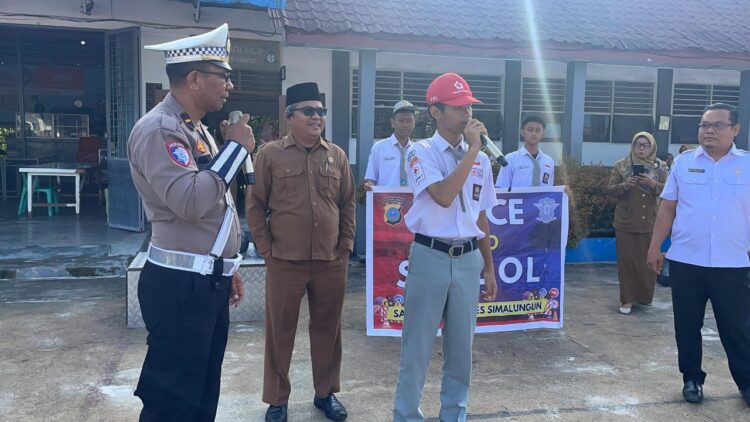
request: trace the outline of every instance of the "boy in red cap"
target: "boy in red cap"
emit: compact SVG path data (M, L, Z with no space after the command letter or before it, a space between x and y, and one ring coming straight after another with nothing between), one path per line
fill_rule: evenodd
M472 118L472 104L481 102L474 97L467 82L457 74L447 73L435 79L428 88L426 96L429 114L436 121L437 130L432 137L413 145L408 152L405 168L409 185L413 189L414 203L404 218L408 228L416 235L411 246L405 296L405 311L402 337L400 365L393 416L396 422L424 420L419 404L430 356L439 324L442 320L444 363L439 420L463 422L466 418L471 369L473 336L476 320L476 308L480 293L480 272L485 270L485 290L482 296L489 301L496 297L496 284L489 240L489 223L486 215L497 203L489 158L481 150L481 135L487 133L484 123Z

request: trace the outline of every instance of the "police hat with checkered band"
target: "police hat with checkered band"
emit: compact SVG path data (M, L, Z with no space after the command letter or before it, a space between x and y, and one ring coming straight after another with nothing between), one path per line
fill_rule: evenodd
M232 70L229 64L229 55L230 45L228 25L226 23L209 32L199 35L184 38L173 41L155 45L150 45L143 47L146 49L160 51L164 52L167 64L205 61L229 70Z

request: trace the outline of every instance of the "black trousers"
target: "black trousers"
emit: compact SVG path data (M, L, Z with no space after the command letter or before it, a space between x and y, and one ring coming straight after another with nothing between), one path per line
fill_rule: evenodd
M139 421L214 421L219 397L221 368L228 336L229 316L228 302L231 289L231 278L206 275L166 268L147 262L144 266L139 280L138 293L142 314L148 333L148 348L135 395L141 398L143 406Z
M750 268L714 268L697 266L670 260L670 272L676 341L677 343L679 368L684 381L693 380L702 385L707 374L701 370L702 352L702 340L701 333L707 300L711 300L720 338L728 359L729 369L736 384L743 391L750 387L750 280L748 276Z

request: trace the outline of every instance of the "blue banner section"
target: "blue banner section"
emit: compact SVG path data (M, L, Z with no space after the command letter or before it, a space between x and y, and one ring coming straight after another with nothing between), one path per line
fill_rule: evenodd
M286 5L286 0L202 0L200 4L207 5L239 5L260 7L284 10Z

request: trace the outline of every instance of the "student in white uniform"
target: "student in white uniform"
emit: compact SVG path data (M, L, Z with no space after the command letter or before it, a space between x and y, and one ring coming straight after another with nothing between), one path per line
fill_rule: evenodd
M372 186L404 187L408 186L405 162L407 150L412 144L411 136L415 128L415 122L417 109L410 101L402 100L394 104L392 116L390 120L394 132L389 138L383 139L375 143L371 150L363 184L364 190L372 190Z
M405 293L405 312L403 326L399 374L396 389L393 417L396 422L424 421L419 404L429 361L439 325L442 319L444 365L439 419L443 421L465 421L467 413L468 392L471 375L473 335L476 321L476 309L480 294L480 272L485 270L485 290L482 296L487 300L495 299L497 289L489 239L489 223L486 215L496 204L491 165L487 156L482 152L480 135L487 132L484 124L472 118L471 104L478 103L465 80L457 74L447 73L435 79L427 89L428 111L437 124L437 130L432 137L414 144L409 150L406 167L409 183L414 195L413 205L405 217L406 226L416 235L411 247Z
M669 260L675 332L678 354L679 369L683 376L683 397L687 402L700 403L703 399L703 384L707 374L702 369L702 340L701 333L707 301L711 301L720 339L726 353L730 372L746 403L750 404L750 268L750 153L737 148L733 142L740 130L737 110L731 105L720 103L706 107L698 127L699 148L684 152L675 159L661 196L662 200L658 213L646 263L658 274L664 261L659 247L671 231L671 245L666 256Z
M508 165L500 169L495 187L502 188L545 186L552 186L554 182L554 160L539 148L539 144L544 135L546 123L542 117L536 115L532 115L525 118L522 123L521 132L524 144L520 149L507 155Z

